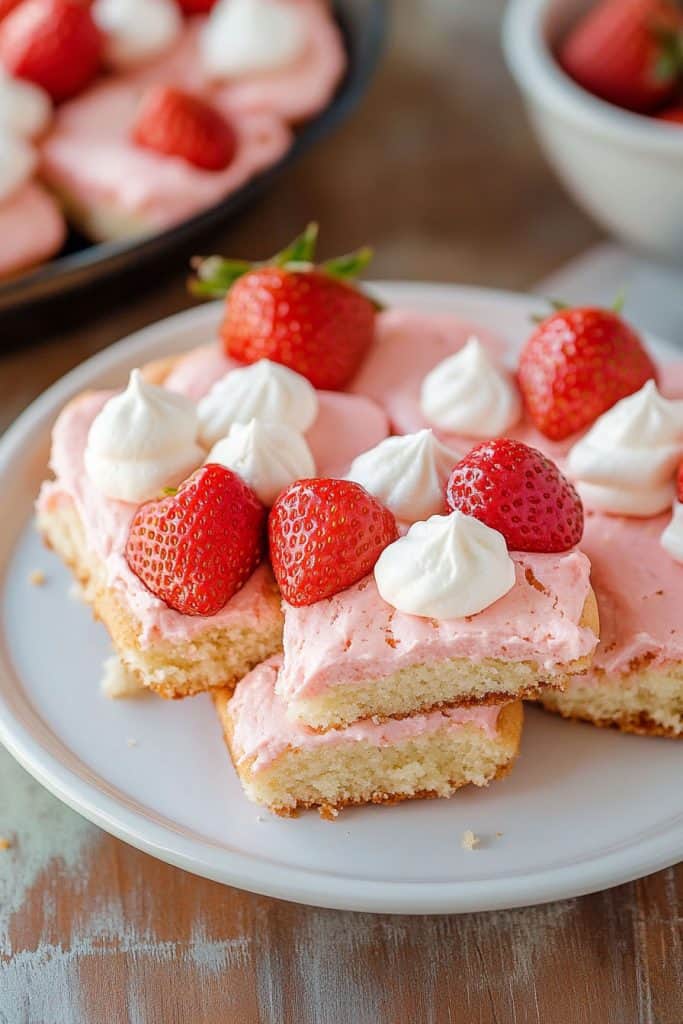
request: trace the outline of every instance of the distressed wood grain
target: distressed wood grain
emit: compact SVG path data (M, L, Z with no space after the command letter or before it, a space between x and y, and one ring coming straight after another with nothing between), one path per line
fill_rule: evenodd
M683 871L677 868L596 896L524 910L439 919L346 914L294 906L225 888L154 861L94 828L53 799L0 751L0 834L13 838L12 848L0 853L0 1024L172 1024L575 1024L681 1024L683 1020ZM288 173L277 190L206 247L259 256L278 247L313 216L323 224L322 249L329 254L369 240L376 246L375 276L440 279L523 289L595 240L596 231L562 193L546 168L523 119L520 104L500 59L497 36L502 0L403 0L396 4L388 57L363 107L349 125ZM139 326L189 305L181 262L176 273L160 281L150 274L149 289L132 303L99 312L66 333L32 339L33 347L0 357L0 430L46 386L84 358Z

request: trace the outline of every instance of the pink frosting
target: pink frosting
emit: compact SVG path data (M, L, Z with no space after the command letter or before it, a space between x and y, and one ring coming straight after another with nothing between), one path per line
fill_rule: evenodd
M0 204L0 276L26 269L54 255L62 246L66 232L65 224L60 209L52 197L37 184L29 182Z
M516 584L506 595L478 614L462 619L438 620L401 613L381 599L373 575L333 597L302 608L285 604L284 663L278 690L286 700L314 696L328 688L341 685L358 685L371 678L381 678L409 665L455 658L479 659L492 658L510 662L532 660L549 669L592 653L598 641L593 631L578 624L590 589L590 563L580 551L559 555L512 553L516 571Z
M113 392L95 392L84 394L69 404L60 414L53 431L50 464L56 479L43 485L38 501L38 510L47 512L62 501L73 501L82 521L88 546L103 561L109 585L137 619L141 627L140 642L149 646L161 637L179 642L189 639L207 629L245 625L253 628L261 620L268 621L272 614L272 604L269 600L269 570L262 565L218 614L209 617L184 615L172 609L150 592L128 567L124 552L130 524L138 506L105 498L89 480L83 460L90 424Z
M356 456L377 444L389 435L387 416L375 402L362 396L330 391L318 391L319 407L317 419L306 435L320 476L337 476L345 473ZM165 386L197 400L205 395L215 383L229 371L242 365L224 354L216 343L199 347L180 360L166 379Z
M328 102L346 65L342 41L325 5L316 0L283 0L300 6L307 25L307 45L301 56L290 66L268 74L250 74L224 82L212 82L203 69L198 48L198 34L204 18L191 19L178 42L168 52L139 69L102 79L81 95L60 107L42 147L42 170L47 182L85 206L111 208L143 229L163 229L225 198L259 172L276 162L290 146L293 138L285 121L308 118ZM152 83L166 82L203 96L231 120L239 140L235 158L225 170L216 172L202 170L181 159L157 154L134 144L129 137L141 96Z
M286 702L276 693L276 682L281 663L281 656L275 656L257 667L239 683L229 706L233 727L233 739L239 763L254 757L253 771L263 770L288 748L312 750L350 742L365 742L374 746L385 747L448 727L456 731L469 724L474 725L491 738L495 738L501 705L466 708L454 708L376 724L370 720L361 721L342 729L317 733L288 717Z

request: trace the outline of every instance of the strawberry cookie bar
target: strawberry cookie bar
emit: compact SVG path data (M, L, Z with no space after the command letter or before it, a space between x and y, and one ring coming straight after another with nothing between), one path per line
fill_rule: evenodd
M586 671L597 642L598 625L587 557L574 548L583 531L583 513L578 495L549 460L522 444L486 445L455 465L446 492L428 466L436 442L420 446L422 463L404 475L402 458L393 458L393 494L383 477L366 474L365 484L413 525L389 544L375 509L371 517L346 499L340 489L359 485L348 482L298 481L280 495L271 512L269 526L272 565L285 602L284 659L276 690L292 715L313 729L337 728L368 717L398 717L454 705L508 701L538 693L543 683L563 687L571 673ZM372 553L378 541L382 548L372 573L358 571L359 552ZM415 438L390 439L407 453L415 451ZM425 507L426 482L432 477L432 507Z
M321 379L340 387L354 371L372 337L373 305L361 292L323 267L307 269L287 251L273 264L249 270L245 264L226 301L226 318L235 334L231 351L252 361L237 368L232 361L206 382L204 398L197 404L197 364L193 360L183 393L183 366L166 361L133 373L124 393L94 392L79 396L64 409L53 430L51 464L55 478L44 485L38 503L38 528L83 584L86 597L109 630L121 660L145 684L168 698L185 696L217 686L230 687L252 667L280 649L282 625L281 601L264 557L266 507L292 479L330 470L341 456L337 438L346 435L343 451L347 467L360 451L387 436L386 418L368 399L317 390L304 375L276 360L280 355L305 370L318 344L316 367ZM263 304L262 351L242 352L239 325L250 296ZM268 336L269 292L282 298L289 294L290 330L282 316L273 339ZM294 256L311 251L311 233L295 243ZM250 306L251 342L257 337L257 308ZM174 372L174 388L162 386Z
M305 808L319 808L324 817L334 817L343 806L429 797L447 797L466 784L484 786L508 772L518 752L523 717L521 702L475 708L455 708L388 721L366 720L343 729L316 733L292 719L275 688L281 656L262 664L239 683L232 700L224 692L215 697L215 703L237 773L249 799L285 817Z
M156 0L148 9L127 0L99 0L92 11L106 35L106 54L116 73L100 80L60 108L43 148L43 174L75 221L96 241L164 229L223 199L261 171L279 161L294 139L287 122L311 116L329 100L345 65L344 50L327 8L317 0L218 0L208 15L184 22L174 0Z

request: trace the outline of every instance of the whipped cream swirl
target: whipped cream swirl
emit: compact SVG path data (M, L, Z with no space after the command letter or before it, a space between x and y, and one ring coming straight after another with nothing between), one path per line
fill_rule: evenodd
M228 435L214 445L206 461L221 464L237 473L255 492L264 505L271 506L280 492L295 480L315 476L316 470L314 459L309 447L303 436L286 425L253 419L246 424L234 423Z
M307 40L306 24L303 13L296 3L273 0L219 0L212 10L201 36L200 45L201 58L207 71L215 77L226 78L267 72L293 63L305 48Z
M48 93L40 87L30 82L15 78L6 73L0 65L0 136L8 135L28 139L38 136L47 128L52 116L52 105Z
M623 399L596 420L591 429L571 449L567 463L569 474L575 478L580 495L587 507L615 514L638 517L651 517L665 511L671 503L674 495L674 474L683 454L683 401L667 400L661 396L654 381L650 379L638 392Z
M477 614L506 594L515 585L515 567L502 534L474 518L456 511L446 515L434 515L426 521L416 522L406 534L384 549L375 566L374 574L380 596L389 604L405 613L439 619L458 618Z
M461 456L438 441L430 429L423 429L417 433L387 438L371 449L358 456L351 465L347 477L363 486L393 512L396 517L406 522L414 522L446 511L445 488L449 475Z
M116 68L127 68L151 58L164 51L179 36L182 26L182 18L178 5L173 0L95 0L92 9L93 17L106 39L105 52L107 61Z
M315 389L305 377L282 365L265 358L250 365L230 371L216 383L210 391L198 404L201 440L208 448L227 435L233 423L247 423L253 419L283 424L301 433L305 432L315 421L318 411L318 401Z
M674 560L683 563L683 503L677 501L673 503L672 518L669 524L663 532L661 538L661 544Z
M487 438L502 434L518 422L521 414L521 400L517 389L510 375L494 363L477 337L471 337L463 348L437 365L422 381L420 409L428 421L444 431L476 438Z
M157 497L163 488L177 485L203 462L204 452L197 442L198 422L194 403L186 397L146 382L139 370L133 370L127 390L109 399L91 425L85 452L85 469L97 488L109 498L138 503Z

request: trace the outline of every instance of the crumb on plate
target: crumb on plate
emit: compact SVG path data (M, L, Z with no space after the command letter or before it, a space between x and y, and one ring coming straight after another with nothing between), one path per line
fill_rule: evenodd
M46 582L46 576L43 570L37 568L32 570L28 577L30 585L37 586L43 586Z
M463 849L471 851L475 850L480 844L480 839L472 830L468 829L463 834L461 842L461 845Z
M8 837L0 836L0 851L5 851L11 848L13 844L12 840Z

